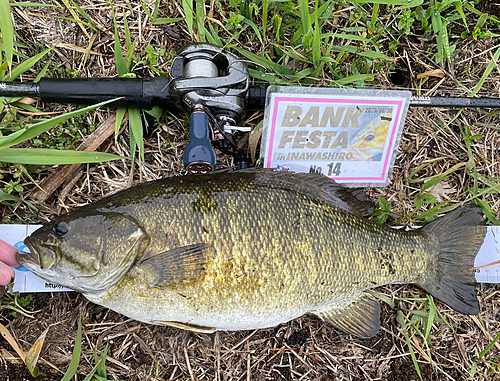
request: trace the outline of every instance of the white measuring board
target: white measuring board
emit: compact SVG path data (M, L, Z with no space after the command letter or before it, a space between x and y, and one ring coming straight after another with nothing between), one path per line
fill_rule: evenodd
M475 260L475 268L480 267L491 263L500 261L500 226L487 226L487 234L484 242ZM500 283L500 263L482 268L476 269L476 281L483 283Z
M21 268L15 269L15 278L13 290L21 292L39 292L72 291L68 289L49 283L39 278L21 266ZM475 267L480 267L500 260L500 226L488 226L485 240L475 260ZM6 242L13 245L22 251L27 251L26 246L22 243L25 238L42 225L10 225L0 224L0 238ZM476 270L476 281L483 283L500 283L500 263L482 268Z

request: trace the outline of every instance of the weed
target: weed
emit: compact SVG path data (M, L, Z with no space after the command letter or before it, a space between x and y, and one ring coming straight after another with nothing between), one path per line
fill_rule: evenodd
M27 295L23 297L20 296L19 292L14 292L12 288L12 284L7 286L8 294L9 299L2 299L0 306L0 311L5 310L10 310L11 315L15 317L19 314L23 315L29 318L35 318L31 314L31 312L24 309L31 303L32 299L32 295Z
M389 213L391 209L391 204L384 198L379 196L378 201L379 208L375 209L372 214L373 218L374 216L374 221L381 224L384 224L389 216Z
M500 373L500 356L493 360L485 360L484 358L489 351L490 351L500 338L500 332L494 339L491 343L489 343L487 347L485 347L473 361L470 374L471 378L475 376L477 369L478 364L483 363L489 365L489 369L487 373L489 376Z

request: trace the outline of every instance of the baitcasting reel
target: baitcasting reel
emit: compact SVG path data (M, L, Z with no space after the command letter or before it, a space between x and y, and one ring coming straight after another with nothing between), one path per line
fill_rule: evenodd
M234 135L239 132L249 132L251 128L238 126L245 113L246 100L249 87L249 76L246 64L233 54L213 45L202 43L198 43L187 46L181 50L173 62L170 73L172 80L170 84L170 92L178 97L178 106L190 112L190 141L183 154L184 166L189 172L197 174L209 173L215 169L217 160L215 151L212 144L223 152L234 155L240 168L249 166L244 160L245 155L239 152Z

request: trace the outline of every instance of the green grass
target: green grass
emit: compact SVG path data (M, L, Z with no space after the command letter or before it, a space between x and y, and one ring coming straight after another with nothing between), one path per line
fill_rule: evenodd
M156 67L160 58L170 57L163 47L144 46L134 37L129 24L146 19L153 25L179 26L193 36L193 40L212 43L231 50L250 62L249 73L255 83L313 86L351 86L364 88L374 84L379 76L390 72L401 53L400 46L408 41L418 44L421 54L437 67L450 68L458 62L457 47L467 39L479 40L496 37L500 21L497 16L482 13L475 8L479 1L433 0L312 1L244 0L215 1L212 16L206 2L181 0L182 17L166 17L159 0L152 4L144 2L128 16L116 17L120 7L112 1L113 17L112 33L116 74L121 77L135 77L143 67L149 68L155 75L166 75ZM74 127L81 123L78 118L99 106L87 107L49 119L25 117L19 111L39 112L36 108L20 103L18 98L0 98L0 162L19 176L1 180L0 201L20 202L24 182L32 182L26 164L41 165L105 161L119 158L112 155L71 151L74 142L61 132L62 123L70 123ZM488 179L478 172L473 145L484 136L474 134L466 125L461 131L464 152L461 160L440 173L424 176L429 166L448 160L445 156L432 159L412 170L403 182L417 189L410 197L414 212L392 222L398 224L418 225L431 221L438 215L461 204L451 202L460 199L461 203L473 201L481 205L490 224L500 224L492 207L482 198L500 191L499 179ZM75 70L62 68L53 50L28 45L14 32L9 1L0 0L0 30L2 34L0 51L0 80L13 81L25 73L36 72L39 78L45 74L76 77L83 74ZM422 378L418 362L421 356L431 359L431 331L436 322L446 323L434 304L432 297L418 298L419 311L409 311L396 308L394 301L384 300L394 309L416 370ZM118 109L116 121L116 138L126 113L129 117L129 131L132 161L137 149L140 160L144 162L143 115L139 109ZM88 39L88 52L93 45L97 35L104 32L88 13L73 1L64 0L63 5L72 15L60 21L75 22ZM439 202L429 189L458 174L465 172L472 185L450 200ZM499 48L471 94L479 94L497 66L500 55ZM391 204L381 196L374 218L384 224L391 216ZM95 369L87 378L106 379L105 364L106 352L101 357L95 356ZM72 362L65 379L73 378L79 361L81 340L80 324ZM472 376L498 338L475 359L471 372ZM24 314L16 300L4 307ZM462 115L460 111L443 129L447 129ZM16 7L34 7L42 4L16 3ZM487 363L497 372L499 368L497 359ZM150 112L158 118L162 111L157 109ZM487 123L492 114L481 119L481 123ZM422 346L415 346L415 337ZM33 145L44 148L35 151Z

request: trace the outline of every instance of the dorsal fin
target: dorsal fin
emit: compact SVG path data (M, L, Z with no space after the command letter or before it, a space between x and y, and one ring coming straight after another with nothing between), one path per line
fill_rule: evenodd
M376 207L369 197L362 188L347 188L328 177L320 174L312 173L293 173L292 176L299 180L321 189L330 195L344 201L350 208L350 212L364 216L370 215Z
M260 175L253 181L257 184L262 183L279 186L288 184L296 186L304 193L314 197L321 197L326 202L335 208L339 208L360 216L368 216L373 212L375 205L362 188L347 188L324 175L315 173L299 173L283 171L276 171L271 168L258 168L252 167L239 170L229 168L217 170L208 176L228 174L239 174L237 173Z

